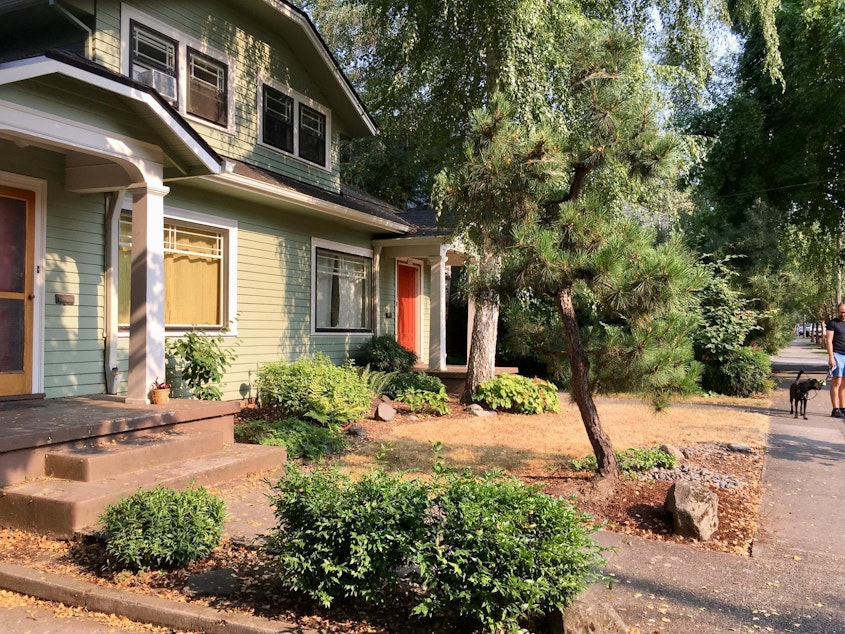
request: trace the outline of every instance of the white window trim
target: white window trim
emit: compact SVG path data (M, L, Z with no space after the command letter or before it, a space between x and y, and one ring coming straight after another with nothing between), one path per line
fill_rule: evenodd
M122 2L121 7L121 36L120 40L121 62L121 73L131 78L130 60L131 56L130 45L131 38L130 25L131 21L155 30L178 42L177 60L178 112L190 121L232 134L235 132L235 97L235 59L223 52L211 47L207 44L173 28L173 27ZM188 46L226 66L227 104L227 125L223 126L187 112L188 68L187 62Z
M225 244L224 267L226 302L224 318L229 321L225 332L221 334L225 337L235 338L238 334L237 309L238 271L237 260L238 228L237 221L179 208L164 206L164 220L195 225L199 228L207 228L227 233ZM166 329L166 337L177 337L185 335L189 330L184 329ZM132 196L124 198L123 211L132 212ZM120 328L119 337L129 337L129 332L126 328ZM114 237L116 245L121 237L116 230ZM207 331L216 333L217 329ZM114 301L119 301L115 294Z
M259 122L259 128L257 144L272 151L295 159L312 168L328 172L332 171L332 124L331 111L320 103L267 76L260 76L259 81L257 99L257 111L256 115ZM293 124L293 131L294 145L293 154L263 141L264 115L264 108L263 89L265 84L270 87L294 99ZM326 165L322 166L299 156L299 103L305 105L323 114L326 119Z
M370 277L371 297L373 292L373 280L377 274L373 266L373 249L352 246L342 243L316 238L312 238L311 243L311 308L310 312L311 318L310 332L311 336L321 337L325 336L332 337L353 337L357 336L368 338L374 336L374 326L377 315L371 314L370 319L370 329L366 331L356 331L340 330L332 332L322 331L316 331L316 320L317 303L316 299L317 281L317 248L325 249L342 253L370 258L371 262L371 273ZM369 307L372 313L372 300Z

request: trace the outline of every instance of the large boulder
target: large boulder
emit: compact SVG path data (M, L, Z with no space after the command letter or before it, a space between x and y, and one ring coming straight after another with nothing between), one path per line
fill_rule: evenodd
M704 485L690 482L681 481L673 484L668 491L664 505L667 512L672 515L675 532L679 535L696 539L702 541L707 541L718 528L718 496Z

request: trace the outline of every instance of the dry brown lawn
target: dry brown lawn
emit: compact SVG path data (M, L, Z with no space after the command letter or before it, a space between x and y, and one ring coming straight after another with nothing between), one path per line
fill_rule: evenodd
M592 452L578 409L566 396L562 396L560 414L527 416L504 414L494 417L474 418L455 405L452 415L444 417L421 417L415 420L401 414L393 424L368 420L364 424L371 441L336 459L338 464L353 471L370 470L378 457L385 468L422 473L430 471L435 443L443 444L441 455L447 465L483 471L497 469L513 472L558 467L564 460L584 457ZM599 398L597 405L602 425L617 452L632 447L646 447L667 443L680 447L702 443L744 443L756 449L763 449L768 428L768 399L699 399L694 403L677 404L661 412L656 412L647 404L632 398Z

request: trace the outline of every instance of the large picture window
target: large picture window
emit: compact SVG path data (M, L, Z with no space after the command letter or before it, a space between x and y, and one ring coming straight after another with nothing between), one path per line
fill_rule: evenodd
M321 167L327 167L327 160L330 137L329 132L329 118L327 113L302 103L302 98L265 84L262 86L261 103L261 116L262 126L261 141L265 144L296 156Z
M228 307L230 265L229 267L231 229L212 227L166 219L164 225L164 282L165 326L169 329L179 330L199 326L206 328L224 328L230 319ZM120 238L118 252L118 315L120 326L128 326L130 317L131 219L130 214L122 214L120 221Z
M372 313L371 296L372 263L371 257L338 251L326 248L315 247L315 264L314 315L316 332L352 331L371 332Z

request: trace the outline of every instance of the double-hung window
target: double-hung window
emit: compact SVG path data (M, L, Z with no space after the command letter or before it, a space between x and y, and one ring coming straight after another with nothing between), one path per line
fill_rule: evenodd
M207 42L188 35L155 18L123 5L121 27L127 35L122 40L123 71L137 81L153 88L182 114L200 119L204 122L227 128L231 125L233 78L234 60Z
M346 252L322 246L315 240L314 253L314 272L313 315L315 332L370 332L372 321L372 257L366 250L358 249L353 252Z
M189 77L188 85L187 112L217 124L225 126L227 121L227 69L226 65L208 56L189 48L187 54Z
M229 299L234 291L230 289L232 274L234 226L210 226L166 217L164 224L164 288L165 326L169 329L180 330L198 326L211 329L225 327L231 318ZM120 326L128 326L130 317L131 215L124 213L120 219L120 235L118 253L118 313Z
M327 167L329 136L329 122L327 114L302 102L299 98L265 84L262 87L262 142L272 147L294 155L306 161L322 167Z
M141 25L133 20L130 24L131 33L130 56L130 70L132 78L155 88L166 98L173 102L177 101L176 81L178 76L178 42L162 33Z

